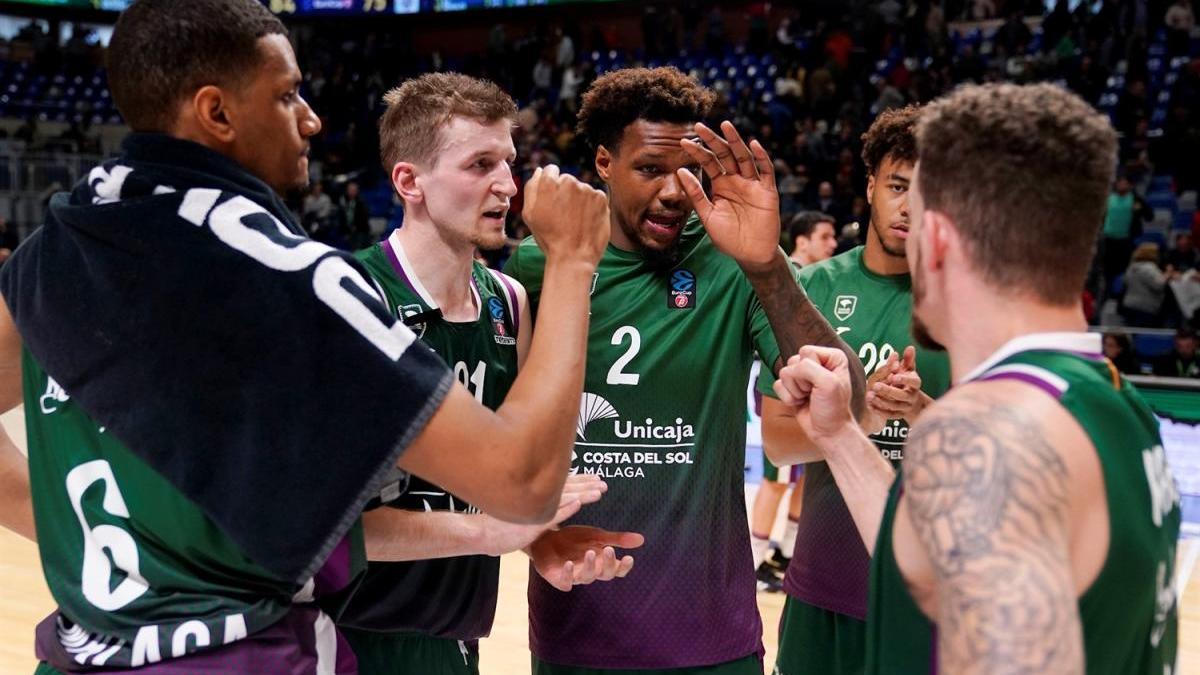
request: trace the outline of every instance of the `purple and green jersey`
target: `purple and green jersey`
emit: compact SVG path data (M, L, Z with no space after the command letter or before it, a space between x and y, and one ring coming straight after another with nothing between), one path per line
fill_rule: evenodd
M518 316L516 292L510 279L474 261L469 282L479 314L474 321L452 322L442 317L439 306L418 278L397 235L355 255L381 288L389 308L449 365L462 384L486 407L498 409L516 377ZM370 562L363 580L338 618L338 626L372 632L376 643L394 637L391 647L413 644L403 633L465 641L481 639L490 633L495 613L499 575L499 557L472 555L403 562ZM422 512L447 511L466 514L479 512L472 504L416 476L400 476L397 480L384 482L374 506ZM356 647L368 640L355 638ZM386 650L389 645L378 645L375 650Z
M866 613L869 567L869 556L826 462L808 463L804 497L793 556L785 577L784 590L788 595L810 605L862 620ZM910 275L878 275L865 267L862 246L832 258L803 268L799 275L808 297L848 345L858 354L868 374L886 362L893 353L902 354L907 346L916 344L911 335L912 301ZM948 388L950 377L947 356L917 347L917 368L924 392L935 399ZM901 460L910 425L903 419L888 420L883 430L870 437L882 454L894 463ZM758 388L765 395L775 397L771 373L760 374Z
M253 672L269 667L280 673L354 672L354 660L331 620L313 602L348 585L366 564L360 525L353 527L313 578L301 586L266 571L249 558L190 500L102 428L25 352L22 362L30 474L40 554L47 583L59 609L36 627L36 657L60 671L136 668L145 673L202 673Z
M568 666L615 669L681 668L723 663L760 652L761 635L744 500L745 409L746 387L755 351L765 363L774 363L779 354L764 311L735 261L720 253L694 218L680 235L678 263L661 271L648 265L639 254L609 246L599 264L593 284L586 373L571 471L601 475L610 486L603 500L584 508L572 523L644 533L645 545L636 551L637 563L628 577L613 583L582 586L562 594L531 573L529 591L531 651L542 661ZM525 286L535 309L542 289L545 255L530 238L514 252L505 270Z
M1174 570L1176 546L1181 524L1179 493L1169 467L1154 414L1132 385L1123 379L1101 353L1101 335L1093 333L1048 333L1023 336L1010 341L964 380L969 381L1017 380L1046 392L1078 422L1093 444L1102 469L1108 512L1110 540L1104 564L1092 585L1078 599L1087 675L1167 675L1177 672L1178 612ZM866 672L873 675L924 675L938 671L935 627L913 601L895 558L893 530L896 507L905 487L903 471L891 489L872 560Z

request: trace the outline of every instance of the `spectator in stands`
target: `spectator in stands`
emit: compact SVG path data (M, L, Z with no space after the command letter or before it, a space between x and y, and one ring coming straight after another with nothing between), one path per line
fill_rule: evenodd
M828 213L840 219L843 214L843 209L836 199L833 184L829 181L823 181L818 185L817 197L813 205L817 211Z
M1167 265L1183 273L1196 268L1200 260L1193 243L1191 232L1181 232L1176 235L1173 249L1168 251L1166 259Z
M38 127L38 121L36 115L30 114L25 121L13 134L13 139L25 142L27 147L32 148L40 144L42 139L42 135Z
M1105 279L1110 281L1122 272L1130 261L1130 253L1134 238L1140 234L1140 226L1135 232L1135 202L1131 183L1126 176L1122 175L1116 179L1113 191L1109 195L1103 230L1104 272Z
M1200 363L1197 359L1197 336L1194 328L1185 325L1177 329L1174 341L1173 350L1152 360L1152 370L1155 375L1169 377L1200 378Z
M836 222L831 215L815 211L807 211L796 214L791 220L788 227L788 235L791 243L790 260L798 267L809 265L828 259L832 256L837 247L837 240L835 236L835 228Z
M1122 332L1106 332L1103 337L1103 348L1104 354L1122 374L1141 374L1140 365L1129 336Z
M370 233L368 206L360 193L360 188L357 182L351 181L346 184L344 193L337 204L343 230L348 233L350 250L358 250L372 244Z
M310 233L314 233L329 223L333 210L333 203L329 195L324 192L323 183L317 182L312 185L309 193L304 199L302 209L302 220Z
M1151 242L1144 242L1138 246L1132 255L1129 265L1125 273L1125 289L1120 310L1128 325L1138 327L1156 327L1161 325L1161 315L1166 292L1166 283L1179 274L1172 269L1165 272L1159 267L1160 250L1158 244Z
M1165 15L1164 22L1168 32L1168 46L1170 55L1187 54L1190 34L1195 25L1195 20L1191 0L1176 0L1168 9Z

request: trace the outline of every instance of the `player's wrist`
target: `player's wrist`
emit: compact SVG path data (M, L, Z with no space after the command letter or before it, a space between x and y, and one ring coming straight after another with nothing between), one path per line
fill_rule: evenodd
M751 284L757 289L758 285L770 281L774 276L781 274L791 282L791 272L785 256L777 249L772 251L770 257L754 258L735 258L735 260Z
M813 440L822 450L827 457L840 454L859 445L861 440L866 438L866 433L853 418L848 416L846 420L834 426L821 430L813 429Z

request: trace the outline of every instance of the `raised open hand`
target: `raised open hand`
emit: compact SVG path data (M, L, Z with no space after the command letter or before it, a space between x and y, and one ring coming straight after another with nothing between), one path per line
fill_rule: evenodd
M696 124L695 129L701 140L681 139L681 146L700 165L712 183L712 199L705 194L698 178L686 169L680 169L678 175L710 237L720 250L732 257L745 269L766 268L778 254L780 231L779 201L772 163L765 150L757 140L745 143L731 122L726 121L721 124L722 137L703 124Z

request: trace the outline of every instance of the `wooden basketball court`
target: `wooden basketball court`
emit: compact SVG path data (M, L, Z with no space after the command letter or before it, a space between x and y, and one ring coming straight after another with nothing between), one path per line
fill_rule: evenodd
M51 611L54 605L42 576L35 545L0 528L0 575L5 589L0 601L0 674L32 673L36 663L33 654L33 633L35 625ZM502 561L498 612L491 637L481 642L481 672L485 675L513 675L529 672L529 653L527 647L527 609L525 594L528 567L525 556L519 553L505 556ZM1200 539L1181 543L1179 554L1179 581L1187 587L1182 600L1180 636L1181 646L1177 675L1200 675L1200 574L1192 574L1200 561ZM770 673L776 650L776 631L783 602L783 595L759 593L758 600L765 629L763 639L766 650L765 670ZM24 426L18 410L0 419L18 445L24 447ZM747 488L747 504L753 496L754 485Z

